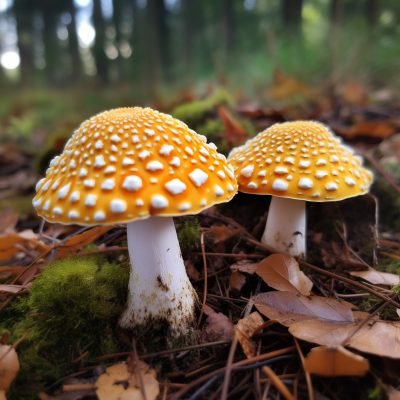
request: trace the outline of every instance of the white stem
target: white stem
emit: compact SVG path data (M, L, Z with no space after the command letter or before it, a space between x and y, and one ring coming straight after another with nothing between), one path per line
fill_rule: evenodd
M174 224L172 217L151 217L145 220L134 221L127 224L127 239L132 269L130 277L127 308L120 317L119 325L125 328L136 328L145 327L154 321L165 320L169 323L171 334L175 336L186 334L195 317L194 310L197 297L186 273Z
M265 230L261 242L275 249L280 252L286 253L292 256L304 259L306 252L306 216L305 201L273 196L271 201Z

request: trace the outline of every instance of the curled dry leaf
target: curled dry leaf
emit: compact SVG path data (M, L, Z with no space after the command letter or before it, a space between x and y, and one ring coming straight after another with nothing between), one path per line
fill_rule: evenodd
M346 346L356 349L363 352L389 358L400 359L400 322L375 320L369 322L356 332L359 322L353 323L329 323L315 319L313 320L305 321L294 324L289 327L289 332L294 336L299 339L325 346L339 346L343 341L347 340ZM355 313L356 315L361 313Z
M307 296L296 295L290 292L269 292L259 294L255 299L254 303L258 310L270 319L276 321L285 326L290 326L299 322L304 321L317 319L328 322L341 322L350 323L354 322L354 317L351 309L355 306L345 301L315 296Z
M258 312L253 312L248 316L238 321L238 323L235 328L235 332L244 352L248 358L250 358L256 355L256 342L253 340L251 338L258 327L264 323L264 320Z
M235 236L241 232L241 229L239 228L230 231L226 225L218 226L215 225L211 227L211 232L213 236L215 245L216 244L222 242L224 242L229 239Z
M258 263L254 263L249 260L241 260L236 263L232 264L230 267L232 271L238 270L238 271L252 275L257 271Z
M234 326L227 316L221 313L213 313L205 320L206 324L203 328L201 334L201 342L204 343L218 341L231 340L234 334Z
M373 284L378 285L397 286L400 282L400 277L394 274L381 272L371 268L365 271L358 271L350 272L350 275L358 277L363 279Z
M238 296L242 288L246 282L246 277L237 270L233 271L230 277L229 284L229 289L230 293L234 296Z
M291 292L296 294L300 293L306 296L309 295L313 284L309 278L301 271L297 262L294 258L283 254L274 254L261 261L259 264L256 272L268 285L278 290Z
M65 258L67 255L80 249L84 246L92 242L113 228L113 226L99 226L84 232L81 234L73 236L66 241L65 243L55 246L56 249L58 249L58 253L56 257L59 259L61 258Z
M96 383L96 393L99 399L100 400L142 400L143 398L137 374L128 372L127 363L119 363L121 364L116 364L106 369L106 373L100 375ZM159 394L159 385L156 377L156 373L154 369L150 369L148 365L142 362L140 364L140 373L142 378L147 400L154 400Z
M2 391L7 392L12 382L16 376L20 368L19 359L18 361L18 356L14 348L6 345L0 344L0 392Z
M363 376L369 369L369 362L364 357L355 354L340 346L334 346L330 347L323 346L312 349L306 358L304 365L306 372L317 375L329 377L342 376Z

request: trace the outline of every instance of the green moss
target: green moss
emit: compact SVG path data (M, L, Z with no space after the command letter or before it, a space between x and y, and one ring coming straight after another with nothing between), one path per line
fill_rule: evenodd
M376 385L374 388L368 389L367 393L368 397L368 399L373 400L380 400L384 398L384 392L382 388L382 384L381 384L380 380L377 380Z
M199 227L200 229L200 224L197 218L193 217L188 217L190 218L186 219L182 226L178 231L178 238L181 250L184 257L190 252L195 250L200 247L200 234Z
M105 256L73 257L51 263L45 271L33 282L29 295L19 299L15 299L9 307L5 309L0 327L0 334L7 330L11 335L9 343L14 343L30 329L30 333L18 347L21 369L9 393L9 399L32 399L31 388L29 394L23 385L33 385L42 390L61 377L74 371L74 365L69 363L82 352L89 351L90 357L121 351L113 329L117 324L117 320L123 309L126 300L129 271L129 263L119 264L108 261ZM41 380L33 381L36 376L41 376Z
M172 116L184 122L193 129L197 128L197 126L203 119L206 114L212 112L216 105L222 105L233 106L233 100L227 92L223 91L218 91L213 94L205 99L195 101L181 105L175 108L172 113Z

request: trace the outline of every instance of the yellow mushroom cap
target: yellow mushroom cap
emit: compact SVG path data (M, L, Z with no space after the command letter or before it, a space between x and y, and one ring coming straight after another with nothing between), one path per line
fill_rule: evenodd
M373 178L371 172L362 167L359 157L353 156L351 149L341 144L339 139L324 125L316 122L308 121L297 121L274 125L262 132L235 151L231 152L228 163L234 167L238 185L239 191L256 194L265 194L295 199L311 201L335 201L367 193Z
M69 224L73 223L84 225L121 223L147 218L151 215L172 216L198 213L211 205L228 201L237 193L237 186L232 167L228 165L224 156L216 151L216 146L212 143L206 144L206 138L189 129L183 122L148 108L134 107L117 109L101 113L82 123L65 146L63 153L52 160L45 178L38 182L33 204L39 214L48 221Z

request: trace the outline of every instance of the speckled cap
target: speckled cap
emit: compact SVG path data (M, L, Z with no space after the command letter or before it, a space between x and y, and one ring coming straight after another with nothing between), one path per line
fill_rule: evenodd
M243 146L236 148L229 156L228 163L233 166L237 180L239 191L256 194L265 194L295 199L311 201L335 201L367 193L373 178L371 172L361 166L361 158L353 155L352 149L341 144L340 140L324 125L316 122L308 121L297 121L279 124L275 124L249 141Z
M188 214L195 214L215 204L229 201L237 193L237 186L232 167L228 165L224 155L218 153L213 143L207 143L206 138L190 129L182 122L171 117L148 108L119 108L101 113L82 123L67 143L62 154L51 161L45 177L38 182L33 204L39 215L51 222L86 225L119 223L146 218L152 215L173 216Z

